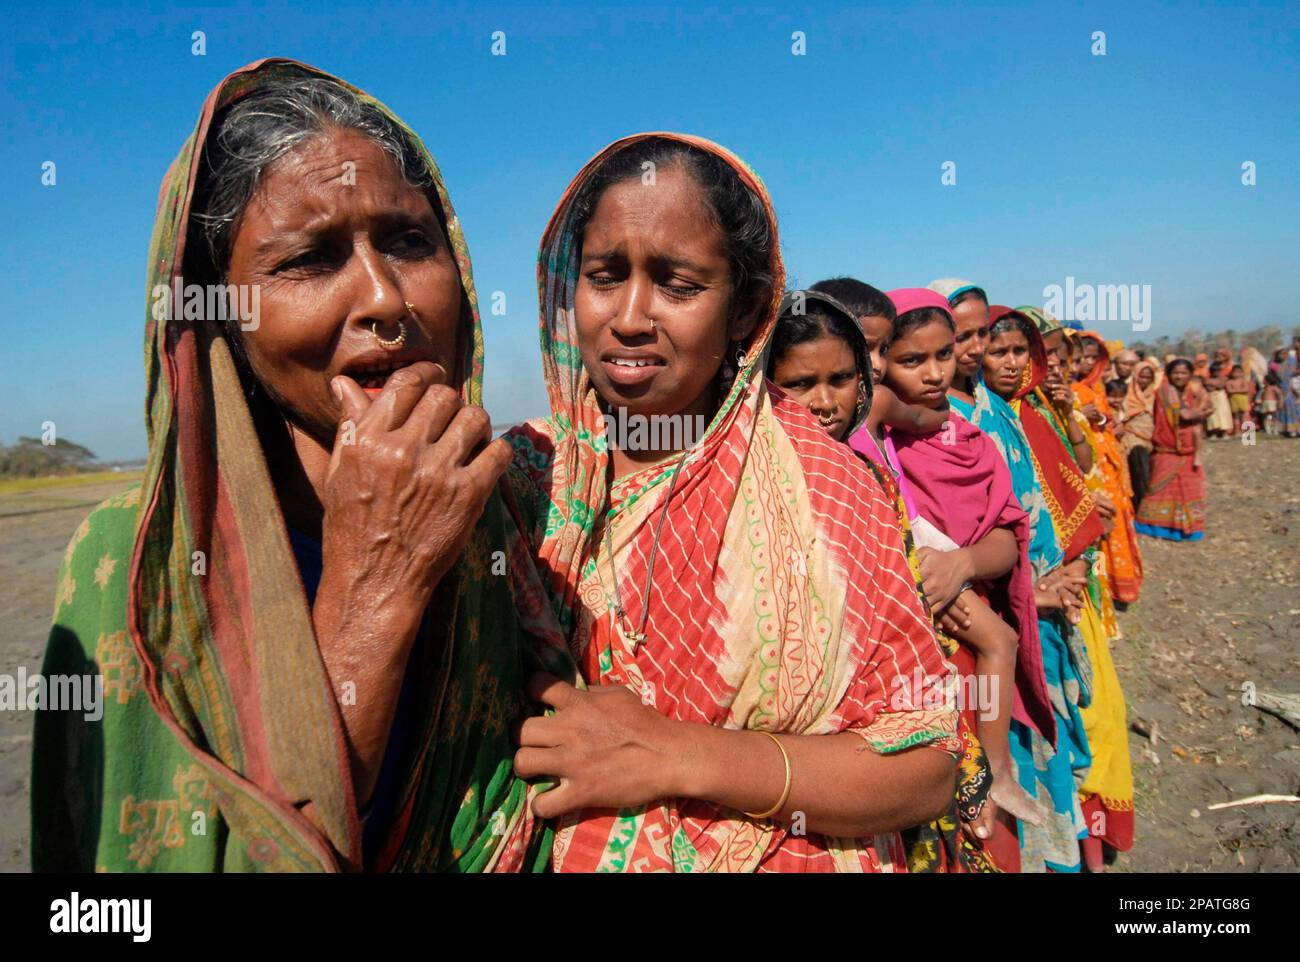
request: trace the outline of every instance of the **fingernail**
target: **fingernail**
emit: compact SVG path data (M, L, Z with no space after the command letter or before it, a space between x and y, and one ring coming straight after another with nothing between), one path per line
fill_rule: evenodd
M981 826L976 828L976 834L979 838L984 839L989 838L989 833L987 829Z
M343 394L341 386L337 378L331 380L330 386L333 394L337 400L342 400Z

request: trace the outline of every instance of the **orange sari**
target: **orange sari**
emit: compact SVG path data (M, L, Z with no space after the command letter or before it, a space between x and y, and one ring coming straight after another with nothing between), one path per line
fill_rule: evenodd
M1102 542L1111 593L1118 602L1131 603L1138 599L1143 577L1142 561L1136 533L1131 480L1124 450L1109 425L1114 422L1115 416L1105 396L1103 375L1110 361L1108 349L1103 339L1096 332L1086 331L1077 334L1079 340L1090 339L1098 345L1099 358L1085 377L1072 385L1081 407L1091 403L1108 421L1101 428L1088 421L1088 426L1099 460L1107 494L1116 506L1117 513L1112 531Z

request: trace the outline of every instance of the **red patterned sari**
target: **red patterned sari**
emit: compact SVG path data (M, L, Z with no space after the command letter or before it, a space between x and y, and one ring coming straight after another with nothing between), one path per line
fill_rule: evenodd
M1142 534L1177 541L1195 541L1204 538L1206 486L1200 451L1202 424L1181 424L1181 410L1200 407L1204 402L1204 391L1195 381L1189 382L1181 394L1166 380L1156 392L1154 407L1153 451L1150 486L1137 514L1137 528Z
M701 441L688 451L610 485L609 454L600 405L579 357L573 302L581 244L573 225L573 194L609 154L647 134L607 147L571 183L543 237L539 269L543 365L553 414L511 432L517 463L537 484L541 522L534 533L538 558L571 649L588 684L623 684L669 718L728 728L812 735L854 732L872 752L891 753L926 745L960 755L951 673L917 592L892 498L850 448L831 439L801 405L770 394L762 375L763 355L775 324L784 271L773 252L774 300L744 348L745 362ZM787 826L697 799L673 798L620 810L588 810L561 820L553 856L556 871L903 871L907 863L897 832L865 839L792 833ZM775 235L775 216L762 183L738 158L706 140L662 134L723 158L764 202ZM898 696L916 678L941 694L935 703ZM615 613L645 614L644 638L637 644L637 624Z

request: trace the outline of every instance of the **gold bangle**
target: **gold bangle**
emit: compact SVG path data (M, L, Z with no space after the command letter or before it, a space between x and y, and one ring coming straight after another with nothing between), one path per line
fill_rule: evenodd
M778 801L769 809L761 813L745 811L746 816L756 819L767 819L779 812L787 802L792 788L792 771L789 756L781 742L772 733L764 731L760 733L770 738L781 752L785 767L785 782L783 791Z

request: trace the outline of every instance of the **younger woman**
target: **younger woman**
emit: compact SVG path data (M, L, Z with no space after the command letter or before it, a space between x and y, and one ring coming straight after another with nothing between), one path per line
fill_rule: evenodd
M1096 546L1115 527L1116 509L1106 494L1084 414L1076 410L1078 400L1063 378L1071 363L1071 343L1059 321L1030 305L1017 309L1036 322L1046 350L1046 371L1041 387L1032 388L1019 412L1045 487L1054 490L1050 502L1055 526L1065 554L1065 569L1085 573L1089 582L1077 628L1086 651L1090 703L1080 703L1091 760L1078 794L1089 836L1081 842L1082 856L1090 871L1104 871L1104 849L1124 851L1131 849L1134 819L1134 795L1128 744L1125 700L1108 646L1119 633L1105 572L1105 556Z
M1079 520L1061 526L1067 537L1058 536L1056 516L1085 517L1092 513L1089 500L1062 512L1062 498L1040 471L1043 463L1055 472L1073 460L1031 404L1026 402L1047 374L1046 351L1034 321L1022 313L999 305L990 307L990 342L984 356L982 377L970 418L994 439L1010 469L1017 497L1032 519L1029 555L1037 581L1035 596L1045 675L1057 719L1058 739L1055 747L1027 726L1012 724L1012 748L1021 784L1049 807L1051 815L1041 826L1021 825L1022 871L1079 871L1081 841L1087 834L1077 787L1092 762L1081 708L1091 701L1092 671L1077 625L1083 616L1087 577L1075 560L1081 550L1073 543ZM1042 455L1036 454L1022 419L1033 418Z
M1277 353L1282 355L1277 372L1282 395L1280 410L1280 420L1282 433L1291 438L1300 437L1300 353L1295 348Z
M785 278L774 209L758 177L730 152L698 137L645 133L622 139L585 165L564 194L543 236L539 264L542 358L552 412L508 435L533 490L518 492L542 510L529 533L556 613L589 692L540 675L529 692L556 711L521 726L515 771L556 781L532 806L537 816L560 818L552 861L557 871L885 871L907 867L898 830L935 818L950 805L960 744L950 693L951 673L916 591L893 503L862 464L801 407L768 387L763 374ZM708 429L693 445L681 433L647 447L606 432L607 415L629 418L702 418ZM895 698L902 679L933 678L939 697L926 704ZM653 186L642 180L647 164L657 171Z
M1151 485L1137 516L1137 529L1141 534L1176 541L1201 540L1204 536L1205 481L1200 449L1202 425L1211 414L1211 403L1203 387L1192 377L1192 363L1184 358L1176 358L1165 367L1166 381L1157 391L1155 404Z

